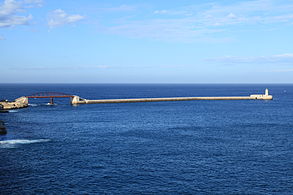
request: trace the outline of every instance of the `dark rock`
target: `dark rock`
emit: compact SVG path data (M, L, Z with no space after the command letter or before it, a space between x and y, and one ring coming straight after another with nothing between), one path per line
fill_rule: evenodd
M7 134L6 127L5 129L4 122L2 121L0 121L0 135L3 135Z
M4 110L3 105L0 104L0 113L7 113L8 111L9 110Z

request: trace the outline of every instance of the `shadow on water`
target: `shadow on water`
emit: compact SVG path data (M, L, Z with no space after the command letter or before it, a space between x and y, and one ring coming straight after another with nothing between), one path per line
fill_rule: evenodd
M0 119L0 137L2 135L6 135L7 133L6 127L5 126L4 121L1 121Z

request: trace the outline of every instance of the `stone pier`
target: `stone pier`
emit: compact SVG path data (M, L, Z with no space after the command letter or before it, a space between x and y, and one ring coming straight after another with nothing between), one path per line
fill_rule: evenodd
M182 101L201 100L271 100L273 99L272 95L269 95L268 90L269 89L265 89L265 94L258 94L247 96L242 96L222 97L179 97L159 98L144 98L124 99L109 99L89 100L81 98L78 96L74 96L72 99L71 103L74 104L91 104L110 103L123 103L142 102L150 102L169 101Z

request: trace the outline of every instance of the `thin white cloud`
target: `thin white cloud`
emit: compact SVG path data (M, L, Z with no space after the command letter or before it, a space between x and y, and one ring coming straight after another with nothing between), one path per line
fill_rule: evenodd
M161 10L155 10L153 13L157 15L167 15L172 16L179 15L186 16L190 16L193 14L187 10L169 10L163 9Z
M24 8L41 7L43 4L43 0L23 0Z
M57 10L52 11L49 16L48 21L48 23L49 27L53 27L60 26L67 24L71 24L79 21L85 18L84 16L77 14L72 14L74 15L67 14L64 10L60 9L55 9Z
M0 40L4 40L6 39L2 36L0 36Z
M102 65L69 65L71 66L65 65L56 67L48 66L36 66L31 65L27 66L21 66L23 67L17 66L7 66L7 69L10 70L21 70L34 71L51 70L88 70L92 71L99 70L104 70L112 68L110 67L112 66Z
M253 1L244 1L228 5L224 5L212 4L210 8L198 14L199 18L202 20L203 24L210 26L220 26L240 24L261 24L261 23L265 24L270 23L283 23L292 22L293 17L292 16L293 7L293 3L291 2L272 0L255 0Z
M1 4L0 5L0 27L9 27L19 25L27 25L32 18L32 15L28 14L29 15L19 15L22 13L28 8L34 7L40 5L42 1L40 0L25 0L21 1L9 0L3 0L5 1Z
M293 72L293 69L291 68L292 69L288 68L290 69L278 69L267 71L268 72L275 72L280 73Z
M242 57L228 56L217 58L213 58L207 59L207 61L212 62L230 64L247 64L254 63L265 64L269 63L284 64L292 64L293 66L293 53L284 53L286 54L282 54L267 56L260 56L246 57Z
M24 0L25 3L30 4L36 4L40 6L42 5L43 1L44 0Z
M272 57L281 58L290 58L288 59L292 58L293 60L293 53L286 53L284 54L275 55Z
M223 4L221 4L219 0L214 3L207 3L192 5L174 9L167 9L155 10L152 12L153 16L151 19L138 19L134 20L133 17L118 20L116 24L108 27L107 28L111 33L124 35L132 37L140 37L163 40L186 40L184 41L201 40L210 36L206 36L208 35L229 30L229 26L245 25L272 24L293 24L293 2L288 1L266 0L249 0Z
M136 10L136 7L131 5L126 5L124 4L116 7L104 8L100 9L104 11L117 12L123 12L132 11Z
M111 66L104 65L100 65L95 67L98 69L109 69L110 67Z
M156 10L155 9L154 14L168 14L171 13L167 10Z
M140 21L126 22L123 24L111 27L106 30L111 33L116 34L120 34L133 37L142 38L149 38L158 40L171 41L183 41L183 42L198 38L205 34L209 34L222 31L218 29L207 29L196 26L192 24L192 19L185 18L183 19L157 19Z

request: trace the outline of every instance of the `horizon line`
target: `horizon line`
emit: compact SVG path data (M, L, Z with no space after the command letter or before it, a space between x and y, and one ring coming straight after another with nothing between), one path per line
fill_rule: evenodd
M202 83L125 83L103 83L88 82L74 83L75 82L70 83L66 82L67 83L58 82L54 83L48 82L49 83L43 82L38 83L34 82L29 82L25 83L17 82L14 83L0 83L0 85L11 84L66 84L70 85L73 84L80 84L78 85L87 84L96 84L113 85L113 84L117 85L121 84L122 85L167 85L171 84L182 85L201 85L199 84L206 85L210 84L215 85L221 85L226 84L235 85L239 84L240 85L266 85L264 84L272 85L276 85L280 84L285 85L292 85L293 83L277 83L279 82L273 83L241 83L243 82L236 83L238 82L232 83L225 82L221 83L208 83L210 82Z

